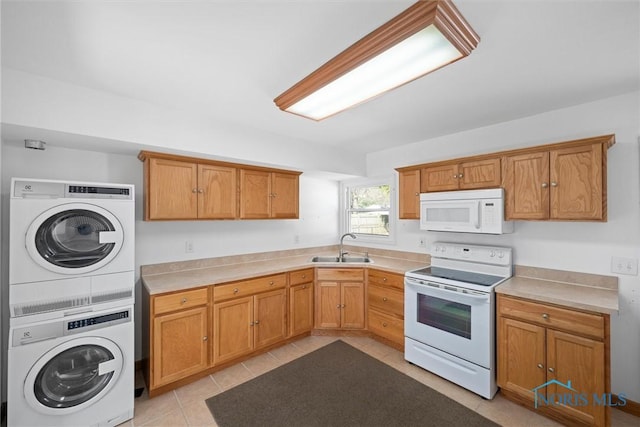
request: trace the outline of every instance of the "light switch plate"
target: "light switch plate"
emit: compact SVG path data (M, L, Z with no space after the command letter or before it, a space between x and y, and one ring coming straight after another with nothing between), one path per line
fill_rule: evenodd
M638 274L638 258L631 258L617 257L613 256L611 260L611 272L614 273L626 275L630 275L634 276Z

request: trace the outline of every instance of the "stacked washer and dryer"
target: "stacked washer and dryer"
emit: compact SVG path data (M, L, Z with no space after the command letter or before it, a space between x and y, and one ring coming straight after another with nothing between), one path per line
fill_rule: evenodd
M131 185L74 182L13 178L11 184L10 207L10 325L8 349L8 426L110 426L119 424L133 417L134 399L134 230L135 221L134 189Z

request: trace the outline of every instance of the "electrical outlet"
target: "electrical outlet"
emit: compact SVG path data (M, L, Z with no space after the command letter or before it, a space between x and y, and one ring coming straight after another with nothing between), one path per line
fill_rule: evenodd
M418 246L422 248L426 248L426 239L423 237L422 236L419 240Z
M638 274L638 258L631 258L617 257L613 256L611 260L611 272L614 273L634 276Z
M185 241L185 253L193 253L194 251L194 246L193 241L189 240Z

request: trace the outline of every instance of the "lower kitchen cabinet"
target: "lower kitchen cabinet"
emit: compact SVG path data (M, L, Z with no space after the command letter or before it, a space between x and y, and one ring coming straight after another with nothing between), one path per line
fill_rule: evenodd
M150 394L157 388L205 370L210 365L209 354L209 327L208 288L200 288L187 291L151 296L148 301L149 325L150 331L148 371L146 375Z
M404 297L403 286L404 276L378 270L370 269L368 275L368 329L375 334L387 339L400 347L404 347Z
M539 404L536 410L565 423L602 426L610 424L609 414L610 408L594 401L594 396L601 397L610 391L609 356L609 315L580 311L524 299L498 295L498 369L497 382L505 396L533 408L537 399Z
M214 341L214 363L219 364L246 355L257 349L285 340L287 336L286 321L286 289L283 288L221 302L215 302L213 306ZM267 283L276 281L267 279L257 279ZM238 290L241 283L221 286L235 286ZM214 301L218 290L218 286L214 290Z
M313 268L297 271L289 273L289 281L290 285L289 292L289 336L296 336L313 330L314 303Z
M318 268L316 272L316 312L315 327L321 329L365 329L365 295L364 270L355 268Z

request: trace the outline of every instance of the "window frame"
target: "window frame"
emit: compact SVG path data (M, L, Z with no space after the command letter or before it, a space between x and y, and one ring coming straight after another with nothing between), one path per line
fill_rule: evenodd
M358 237L355 241L349 240L349 244L355 243L396 244L396 227L397 209L396 192L397 184L394 176L383 176L372 178L357 178L341 181L340 186L340 209L339 216L341 235L347 233L352 233L349 228L350 211L350 192L352 188L369 187L383 185L389 185L390 190L389 195L389 218L388 227L389 235L387 236L357 233L353 233Z

